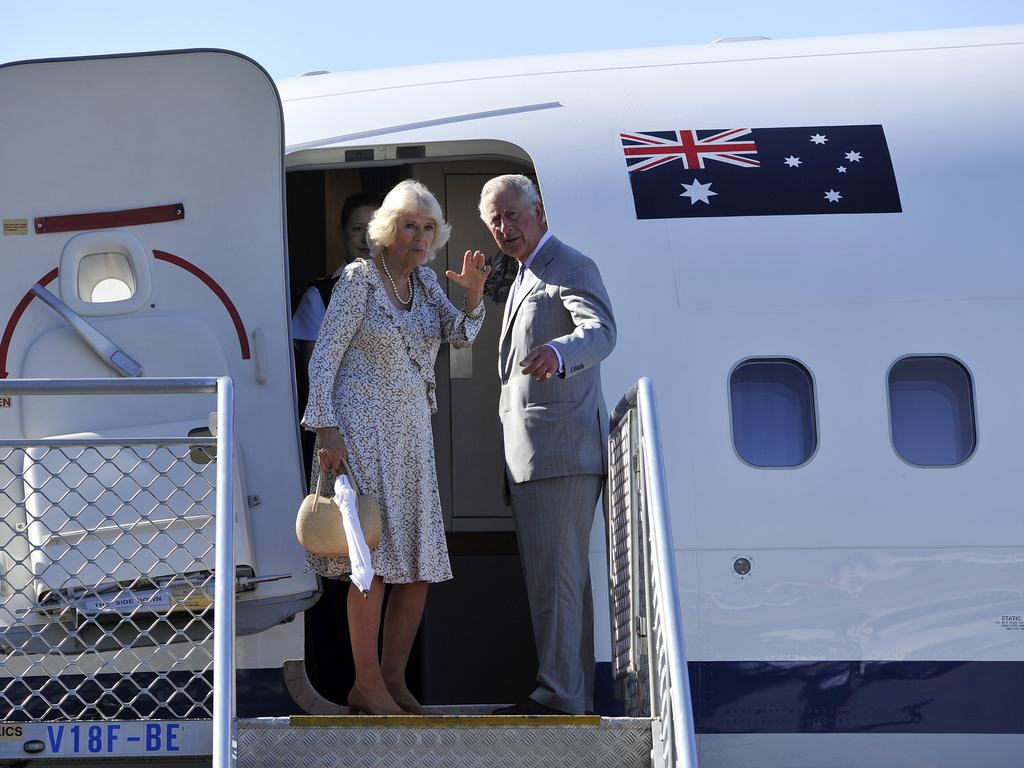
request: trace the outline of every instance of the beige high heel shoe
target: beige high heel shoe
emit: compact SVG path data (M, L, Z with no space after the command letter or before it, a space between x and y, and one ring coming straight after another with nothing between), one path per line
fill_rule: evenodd
M422 706L408 690L404 690L397 693L390 690L389 692L394 700L405 713L415 715L424 715L427 713Z
M382 716L397 715L407 714L403 709L392 709L388 707L382 707L376 704L358 688L354 687L350 691L348 697L348 704L356 714L362 714Z

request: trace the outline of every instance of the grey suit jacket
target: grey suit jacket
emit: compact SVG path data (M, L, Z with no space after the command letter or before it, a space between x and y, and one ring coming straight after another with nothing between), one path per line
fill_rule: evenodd
M503 429L506 464L512 482L580 474L605 474L608 418L600 381L600 362L612 351L617 336L610 301L595 262L552 236L542 247L505 310L499 344L498 367L502 385L499 408ZM518 364L530 350L549 342L559 349L564 363L564 373L541 384L522 374Z

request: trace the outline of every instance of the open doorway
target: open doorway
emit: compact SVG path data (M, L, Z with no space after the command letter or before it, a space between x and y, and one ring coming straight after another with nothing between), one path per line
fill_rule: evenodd
M497 407L500 388L495 363L503 306L502 293L488 290L486 301L487 320L471 349L452 351L443 346L436 362L438 412L432 421L440 492L454 579L431 587L424 617L408 669L409 688L425 704L480 704L520 701L532 690L536 664L529 614L510 511L502 499L503 457ZM286 176L291 289L295 303L313 279L330 274L344 261L338 226L344 198L358 191L383 195L401 179L416 178L436 194L453 229L449 243L430 264L446 287L445 269L460 270L464 251L478 249L495 259L497 250L477 211L478 194L485 180L503 173L534 173L522 150L496 152L494 147L466 147L465 154L452 154L447 144L445 157L433 159L430 145L405 154L418 158L405 163L393 160L342 162L345 157L367 157L344 149L332 165L319 155L315 166L293 167ZM353 680L345 607L347 583L323 578L323 598L304 614L306 673L319 694L332 701L344 704ZM376 147L371 156L395 155ZM453 301L462 300L453 286Z

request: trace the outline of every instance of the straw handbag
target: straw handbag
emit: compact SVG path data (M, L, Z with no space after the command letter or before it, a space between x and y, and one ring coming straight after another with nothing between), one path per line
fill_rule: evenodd
M322 469L318 474L315 492L305 497L299 508L295 521L296 536L304 548L312 554L326 556L348 556L348 543L344 530L340 509L331 497L321 495L321 481L324 473ZM367 547L373 551L380 539L382 527L380 505L375 497L358 494L357 507L360 524ZM354 477L347 462L343 460L343 467L351 485L358 492Z

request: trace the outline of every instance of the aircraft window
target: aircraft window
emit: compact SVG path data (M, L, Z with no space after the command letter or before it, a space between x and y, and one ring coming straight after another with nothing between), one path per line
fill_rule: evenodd
M951 358L938 356L914 356L898 360L890 370L888 380L890 420L893 445L898 455L911 464L930 467L953 466L963 463L973 452L976 446L976 429L972 380L964 365Z
M82 258L78 267L78 292L80 300L90 303L103 303L126 300L134 296L136 285L135 277L127 253L119 251L91 252Z
M734 369L730 378L731 409L733 440L736 451L745 462L756 467L795 467L806 463L815 451L817 441L813 381L807 369L796 361L785 359L756 359L743 362Z
M122 280L115 278L105 278L96 284L92 291L90 300L95 303L103 303L124 300L130 298L133 294L129 285Z

